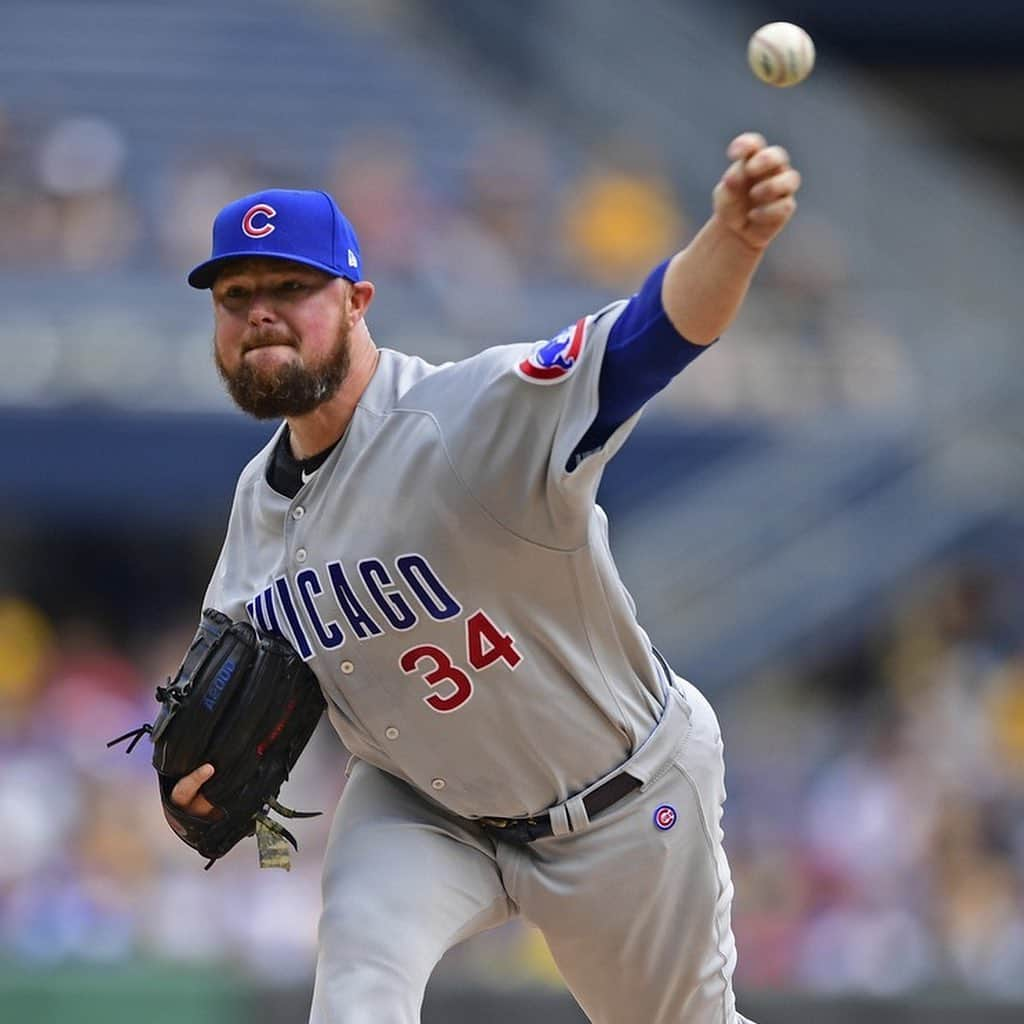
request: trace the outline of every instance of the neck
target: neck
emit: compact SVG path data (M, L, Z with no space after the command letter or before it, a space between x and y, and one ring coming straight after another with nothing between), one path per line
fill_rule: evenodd
M357 405L376 369L379 353L365 328L352 334L351 361L347 377L335 396L306 415L287 418L290 431L290 448L295 458L299 460L312 457L335 443L345 433Z

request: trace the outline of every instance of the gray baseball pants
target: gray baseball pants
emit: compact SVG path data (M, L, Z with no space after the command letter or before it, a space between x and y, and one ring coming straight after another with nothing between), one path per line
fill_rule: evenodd
M325 859L320 943L310 1024L418 1024L428 978L445 951L466 938L520 915L540 929L569 988L593 1024L744 1024L736 1012L731 981L737 955L729 918L733 892L720 826L725 791L722 741L715 713L698 689L676 677L665 715L642 749L624 766L644 784L571 835L553 836L525 846L498 841L475 824L451 815L401 781L362 761L355 763L335 816ZM662 832L653 824L656 810L667 803L677 812L674 826ZM579 796L563 806L577 824L582 805Z

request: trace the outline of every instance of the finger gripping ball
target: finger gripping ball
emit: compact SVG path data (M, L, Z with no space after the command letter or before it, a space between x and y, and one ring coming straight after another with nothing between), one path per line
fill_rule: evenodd
M786 22L774 22L764 25L753 33L748 44L748 62L755 75L766 84L778 87L787 87L795 85L804 80L813 69L815 60L815 48L812 40L805 30L794 24Z

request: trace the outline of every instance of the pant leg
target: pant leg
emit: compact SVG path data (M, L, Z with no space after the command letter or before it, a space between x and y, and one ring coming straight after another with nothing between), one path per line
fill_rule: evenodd
M524 916L540 928L569 987L593 1024L738 1024L731 981L736 959L730 917L733 888L722 844L721 815L725 796L723 753L717 718L704 697L690 683L676 681L693 709L683 750L660 776L601 815L581 834L543 840L517 850L503 845L499 851L510 893ZM675 810L675 824L664 832L655 826L655 811L666 804Z
M357 762L339 803L325 855L318 957L310 1024L418 1024L423 996L430 973L447 949L471 935L504 922L510 915L510 904L498 872L491 842L427 802L408 786L365 762Z

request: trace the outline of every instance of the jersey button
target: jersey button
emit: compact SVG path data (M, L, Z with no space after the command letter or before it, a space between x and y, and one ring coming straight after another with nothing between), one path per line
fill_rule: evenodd
M392 726L385 729L385 735L388 740L394 740L398 738L400 734L400 730L396 727Z
M340 668L343 673L347 675L352 673L354 670L354 665L350 660L345 660L340 663Z
M300 563L304 563L306 561L307 555L306 549L300 547L295 554L296 561Z
M291 515L294 520L298 520L302 518L305 512L304 507L300 506L296 506L292 511Z
M446 781L441 778L436 778L431 781L431 785L434 790L440 790L444 789L446 785Z

